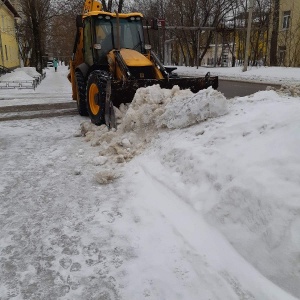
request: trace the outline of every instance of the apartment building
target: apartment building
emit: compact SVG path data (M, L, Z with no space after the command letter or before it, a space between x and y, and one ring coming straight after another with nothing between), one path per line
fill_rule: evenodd
M296 67L300 67L300 4L300 0L281 0L280 3L279 31L278 38L278 58L279 64L283 66Z
M16 10L9 0L0 0L0 66L11 69L13 69L20 66L19 52L16 34L16 25L15 20L20 17Z

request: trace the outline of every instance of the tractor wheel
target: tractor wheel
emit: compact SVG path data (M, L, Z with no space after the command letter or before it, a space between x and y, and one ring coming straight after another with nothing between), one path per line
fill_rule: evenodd
M77 90L77 107L79 115L84 116L88 116L87 106L86 99L86 87L85 83L84 78L81 72L77 71L75 74Z
M106 87L107 81L109 77L108 73L104 71L95 71L90 74L87 83L87 107L90 118L92 123L96 125L100 125L105 124L105 109L106 91Z

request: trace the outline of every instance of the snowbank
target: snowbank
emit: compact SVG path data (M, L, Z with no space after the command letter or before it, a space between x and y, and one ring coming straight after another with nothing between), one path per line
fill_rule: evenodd
M274 91L263 91L250 96L229 101L229 113L224 116L201 123L184 133L180 131L162 133L148 152L146 157L140 159L143 169L192 208L212 226L222 233L235 249L262 274L271 281L299 298L300 294L299 282L300 222L300 205L299 201L300 189L300 158L299 154L300 144L300 99L280 95ZM220 250L219 256L229 260L225 248L219 244L217 236L213 233L203 232L203 226L198 229L200 241L214 241L215 248ZM251 295L245 295L245 299L269 299L266 295L251 291ZM212 253L205 256L208 264L213 263L216 258ZM233 275L237 271L227 265L226 270ZM235 276L235 280L238 278L242 286L242 275ZM165 202L159 200L158 211ZM245 268L242 273L250 275L250 271ZM152 192L148 198L157 199ZM237 260L231 264L241 267ZM174 199L173 212L178 204ZM190 239L187 243L195 243L195 239ZM160 211L162 215L169 214L165 211ZM289 296L282 296L277 299L285 299ZM192 218L189 213L185 218ZM199 253L204 246L199 246ZM264 282L264 287L269 285Z
M267 90L275 90L279 93L278 94L291 96L294 97L300 96L300 85L298 84L291 85L283 84L280 89L277 90L271 87L268 87Z
M166 187L172 193L166 198L154 193L155 186L145 187L150 178L140 175L136 186L144 186L140 193L148 192L148 197L140 195L139 204L146 210L150 209L147 201L154 198L161 215L169 216L168 222L173 222L173 215L165 210L173 193L190 206L196 214L224 235L234 249L266 278L262 279L252 269L245 265L223 245L222 238L212 231L201 230L201 241L214 241L214 251L203 250L206 247L195 244L198 254L204 251L208 266L219 269L222 279L236 285L251 285L247 277L241 274L251 274L257 281L249 291L240 292L250 299L284 299L289 297L278 290L271 282L295 295L300 295L300 290L297 283L300 279L298 254L300 250L300 240L296 235L300 230L299 203L300 187L299 180L300 160L299 156L300 142L299 126L300 99L288 95L299 93L297 89L285 87L278 91L262 91L248 97L238 98L229 101L220 93L210 88L194 94L188 90L182 91L175 87L171 90L165 90L156 85L138 90L132 103L128 106L122 106L118 112L118 130L108 131L105 126L97 127L87 123L82 123L82 132L91 144L99 147L99 158L91 162L97 165L101 165L102 171L95 175L99 183L108 183L121 176L120 167L147 148L147 153L132 161L128 177L133 177L137 173L149 173L150 177ZM223 263L219 266L215 265L216 256L225 256L229 259L233 255L231 263ZM257 288L261 284L268 287L269 292ZM193 237L188 243L196 243L197 237ZM150 255L147 250L139 256ZM188 127L188 131L167 129L182 129ZM225 299L232 299L228 294ZM138 161L142 166L136 167ZM171 212L175 213L175 206ZM237 263L238 267L232 267Z
M24 71L26 74L32 77L37 77L42 75L40 73L36 71L36 68L32 67L21 67L23 68L18 68L13 71L15 72L20 71Z
M221 94L217 91L210 87L210 88L199 91L197 94L190 96L191 95L180 97L181 96L174 97L173 101L167 104L165 108L165 112L161 115L158 121L159 124L164 125L169 128L184 128L208 119L209 118L213 118L227 114L227 107L226 98Z
M2 75L0 78L0 81L34 81L35 79L31 76L27 74L24 70L16 70L16 71Z
M105 125L98 127L88 122L81 123L81 132L92 146L99 146L99 155L110 158L110 162L120 164L130 161L135 155L140 154L147 145L157 134L162 127L175 128L184 128L200 122L210 118L221 116L227 113L226 102L226 98L219 92L211 88L200 91L195 94L188 90L180 90L177 85L171 89L161 89L158 85L138 89L132 102L128 105L121 105L119 109L115 108L117 117L118 129L109 131ZM108 162L107 165L108 170L104 170L103 174L100 173L96 175L96 180L100 183L107 183L121 176L113 171L114 167L112 169ZM93 160L94 165L98 163L98 161Z

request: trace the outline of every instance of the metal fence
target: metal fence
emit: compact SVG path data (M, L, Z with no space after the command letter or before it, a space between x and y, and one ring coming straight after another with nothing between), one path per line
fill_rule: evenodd
M1 80L1 76L0 79L0 89L35 89L41 82L45 77L46 75L45 71L43 74L37 76L33 76L33 79L31 80L16 80L10 81L12 80Z

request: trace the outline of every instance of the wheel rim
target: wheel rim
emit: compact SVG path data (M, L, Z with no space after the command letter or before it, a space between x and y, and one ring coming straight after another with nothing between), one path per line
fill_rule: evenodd
M95 102L95 98L98 93L99 95L99 90L96 84L94 83L92 83L89 89L89 103L90 109L93 115L97 115L98 114L100 110L100 106Z

